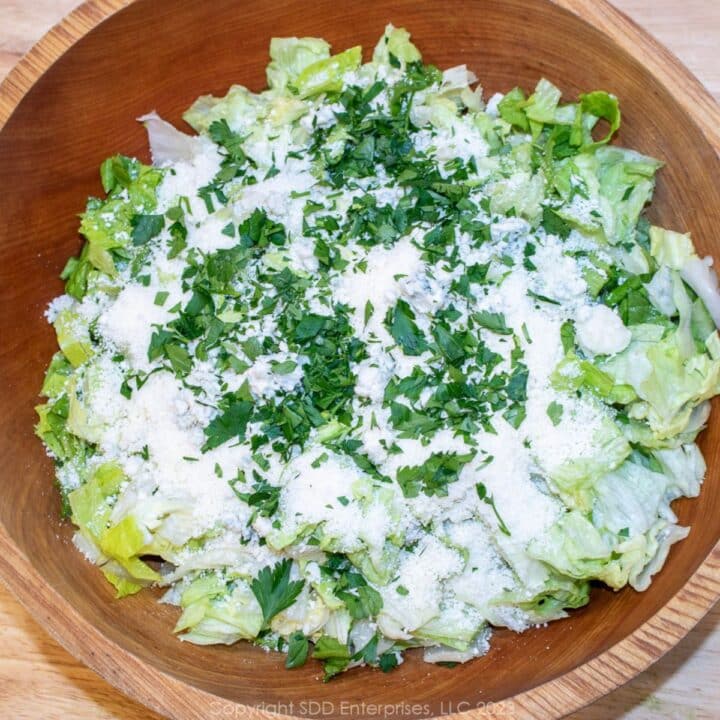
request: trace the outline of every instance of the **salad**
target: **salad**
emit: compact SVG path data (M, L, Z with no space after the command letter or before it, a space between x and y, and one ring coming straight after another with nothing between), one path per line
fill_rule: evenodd
M465 65L441 71L423 60L405 30L388 26L367 63L356 46L334 55L321 38L273 38L265 90L257 94L236 84L221 98L201 96L183 116L197 134L181 132L154 113L144 116L153 164L117 154L101 163L102 198L90 198L79 225L86 244L61 272L67 288L46 310L60 344L44 379L37 432L55 463L63 514L76 526L75 544L123 597L150 587L166 588L161 601L180 607L175 632L181 640L203 644L245 641L286 654L286 668L321 660L325 679L358 665L396 668L408 648L422 647L427 662L464 662L488 651L492 625L521 632L588 603L591 583L645 590L687 528L678 525L671 501L698 495L706 467L695 440L708 418L711 398L720 391L720 301L711 259L697 256L690 236L651 225L643 215L662 162L609 142L621 124L618 100L598 90L565 104L558 88L543 78L529 96L519 88L487 98Z

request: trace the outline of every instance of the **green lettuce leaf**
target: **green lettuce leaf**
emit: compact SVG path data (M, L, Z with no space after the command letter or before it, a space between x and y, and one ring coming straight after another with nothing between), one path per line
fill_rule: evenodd
M294 81L293 86L301 98L307 98L323 93L342 91L344 82L343 78L344 74L359 67L362 57L361 46L357 46L326 59L319 60L304 68Z
M62 276L66 281L66 292L79 300L87 293L90 284L97 271L111 277L116 276L116 269L114 253L126 249L130 244L133 229L132 220L138 214L150 213L156 206L156 189L163 176L163 171L145 165L134 159L118 156L103 162L101 177L104 187L109 189L107 198L103 200L91 197L81 218L80 231L87 241L79 257L71 259L64 269Z
M198 645L219 644L232 644L241 639L253 639L257 637L262 627L263 619L260 607L247 582L240 579L228 581L222 580L215 572L198 576L187 587L182 594L180 604L184 610L173 631L180 634L181 639Z
M691 420L694 408L720 392L720 360L714 360L705 352L687 355L687 343L679 329L662 337L663 328L652 325L640 325L632 328L633 340L624 351L600 363L600 368L611 377L616 384L631 385L640 401L630 406L629 414L632 419L646 421L655 437L661 440L670 438L684 432Z
M58 313L54 323L58 343L64 355L74 368L80 366L92 357L93 351L87 324L72 308L62 310Z
M678 528L665 520L659 520L644 534L638 534L625 539L597 529L590 520L578 511L573 510L567 513L540 538L531 541L527 553L549 565L562 574L578 579L599 579L614 589L618 589L629 583L637 589L646 589L649 572L656 572L663 562L670 544L686 534L686 529Z
M83 461L89 452L89 448L86 442L72 433L68 425L70 404L68 394L64 394L47 403L34 407L39 419L35 429L36 433L48 447L58 461L62 462L70 460Z
M231 130L236 132L240 131L248 124L255 121L265 105L263 100L243 86L232 85L225 96L218 98L210 95L200 96L183 115L183 119L194 129L200 133L209 134L210 126L216 122L225 121Z
M592 149L608 143L614 134L620 128L621 116L618 101L616 97L604 91L595 91L580 96L580 106L582 111L597 118L601 118L607 121L609 126L608 134L600 140L584 146L584 149Z
M465 651L471 646L475 638L485 625L483 617L476 609L469 605L455 601L446 603L441 607L438 615L415 631L412 635L427 641L431 641L456 650Z
M268 87L275 89L284 89L290 86L294 86L297 79L306 68L320 61L327 60L330 56L330 46L325 40L318 38L297 38L293 37L283 38L276 37L271 39L270 46L270 53L271 61L266 69Z
M490 620L496 625L507 625L506 607L521 609L526 623L540 624L567 617L567 610L584 606L589 602L590 588L588 581L572 579L551 571L540 590L529 592L527 588L522 587L517 590L506 592L495 601L497 608Z
M660 266L666 266L672 270L682 270L688 260L696 255L692 240L689 234L678 233L655 226L651 226L649 231L650 243L650 252Z
M54 354L49 366L46 371L44 380L41 391L42 396L49 398L56 398L64 391L73 373L73 367L64 354L59 352Z
M391 24L387 24L383 35L378 42L373 53L373 63L387 65L391 64L391 56L401 63L402 66L408 63L419 62L422 58L421 54L417 48L410 40L410 33L403 28L396 28Z

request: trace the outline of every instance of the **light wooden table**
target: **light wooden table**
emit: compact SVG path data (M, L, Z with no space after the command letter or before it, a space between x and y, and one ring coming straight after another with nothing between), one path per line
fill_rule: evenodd
M157 720L157 716L127 698L74 659L46 634L0 584L0 720L58 720L68 718L79 720ZM573 716L572 720L718 720L720 712L720 606L717 606L675 649L634 681ZM720 101L720 0L614 0L616 4L674 51ZM21 55L52 25L77 4L77 0L0 0L0 79L5 75Z

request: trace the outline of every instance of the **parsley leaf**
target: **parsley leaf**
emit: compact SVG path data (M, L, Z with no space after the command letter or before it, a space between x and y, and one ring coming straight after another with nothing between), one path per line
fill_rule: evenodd
M171 239L169 246L168 259L172 259L178 256L181 251L187 246L187 230L184 224L180 221L174 221L169 228Z
M148 350L148 359L152 361L162 357L166 358L169 362L174 373L179 377L184 377L192 370L192 362L190 354L187 350L178 340L175 334L163 329L158 329L153 333Z
M391 649L382 654L379 659L379 668L385 673L389 672L398 666L399 663L398 658L398 652Z
M573 351L575 346L575 329L572 321L567 320L561 325L560 334L563 350L566 354Z
M395 116L408 113L412 98L415 93L441 81L443 75L434 65L424 65L419 61L407 63L404 77L394 86L390 104L391 114Z
M267 627L271 619L276 615L292 605L305 585L305 580L290 581L290 576L292 565L292 560L286 558L273 567L267 566L263 568L252 582L251 589L261 607L264 625Z
M181 345L177 343L167 343L164 347L165 354L170 363L173 370L177 376L182 377L186 376L192 370L192 361L189 352Z
M421 466L405 466L398 469L397 479L406 498L417 497L421 491L428 496L448 496L447 486L458 479L459 473L465 465L473 459L475 452L460 455L455 453L433 453Z
M279 375L286 375L292 373L297 367L297 362L289 359L281 362L275 361L271 363L272 371Z
M374 307L371 301L369 299L366 303L364 310L364 327L366 327L369 321L372 316L374 311Z
M316 641L312 657L323 661L324 673L324 681L327 681L337 674L346 669L351 659L350 651L346 645L342 644L334 637L326 636L322 636Z
M564 410L563 406L559 403L553 400L547 407L547 414L554 426L557 426L560 422L562 418Z
M165 220L163 215L149 214L136 214L131 219L131 226L132 228L131 237L133 245L137 246L144 245L159 234L163 229Z
M307 637L300 631L294 633L290 636L285 664L286 668L290 669L299 667L305 664L309 653L309 643Z
M296 342L303 342L311 339L318 335L325 325L327 320L326 316L311 314L306 314L301 320L294 331L294 338Z
M238 230L239 238L241 247L265 249L270 245L281 246L285 243L287 236L284 226L281 224L270 220L264 210L256 209L248 218L239 225Z
M232 130L224 118L212 122L208 128L208 133L212 140L223 148L226 154L222 161L221 168L215 179L215 183L224 183L243 175L248 164L255 165L252 161L248 159L242 147L245 138Z
M263 477L253 484L252 492L243 493L236 489L236 484L244 478L240 477L228 482L237 496L251 507L255 508L256 512L250 522L254 519L255 515L259 515L263 517L272 517L276 512L278 507L281 487L269 484Z
M244 159L245 154L242 148L243 137L231 130L227 120L223 119L213 121L208 128L208 134L213 141L223 147L232 158L236 159Z
M353 660L360 661L370 665L376 664L378 660L377 652L379 640L377 632L368 642L367 644L353 655Z
M494 499L492 495L488 495L486 486L482 483L476 483L476 491L480 500L491 507L497 520L500 531L507 536L511 535L510 531L501 517L496 507Z
M428 349L428 345L423 334L415 323L415 315L407 302L399 299L394 308L389 310L385 319L385 323L391 335L400 346L406 355L416 356Z
M391 482L390 478L380 473L377 468L367 456L359 451L362 446L362 441L352 438L344 438L334 444L334 447L337 451L349 456L360 469L375 479L381 482Z
M460 365L466 356L462 341L460 334L454 334L445 326L438 324L433 329L433 334L439 349L443 355L451 365Z
M345 604L352 618L357 619L361 619L375 616L379 613L383 606L383 601L381 595L373 588L368 585L362 585L349 591L337 591L336 594Z
M506 335L512 334L512 330L507 327L505 317L503 313L495 313L488 311L482 310L472 314L473 319L482 327L491 331L497 334Z
M202 453L217 447L234 438L243 440L245 436L245 431L253 410L253 403L245 399L237 399L233 393L224 398L220 414L214 418L204 430L206 440L202 447Z
M364 576L341 554L330 554L325 564L321 566L321 575L333 582L333 593L345 603L348 611L353 619L361 619L377 615L384 605L381 595L373 588L369 586Z
M618 312L625 325L629 326L655 322L662 317L661 315L652 304L646 289L642 287L631 289L617 305Z
M563 219L551 208L544 205L542 215L542 226L547 234L557 236L564 240L568 238L572 229L570 225Z

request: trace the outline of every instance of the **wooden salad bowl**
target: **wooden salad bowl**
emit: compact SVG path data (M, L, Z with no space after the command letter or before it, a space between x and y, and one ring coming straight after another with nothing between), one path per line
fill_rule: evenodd
M327 38L337 50L361 43L368 52L388 21L409 28L425 59L442 67L465 63L478 74L487 92L533 86L542 75L561 87L569 99L581 91L604 89L619 96L624 118L617 142L665 160L649 219L679 231L691 230L700 252L720 255L720 109L678 60L603 0L393 0L275 0L271 3L242 0L90 0L50 32L12 72L0 89L0 383L0 575L38 621L70 651L121 690L173 718L278 717L270 712L309 717L427 717L450 713L469 718L555 718L577 709L631 679L676 644L720 597L720 410L718 406L700 442L709 467L701 497L675 503L681 523L693 526L688 538L673 547L666 565L646 593L594 588L591 603L564 620L519 635L498 629L487 656L453 669L424 664L417 650L392 674L363 667L323 685L317 662L285 672L282 657L244 643L229 647L200 647L178 641L171 632L178 609L156 603L159 593L145 592L118 602L97 568L86 562L71 544L72 526L60 521L51 463L33 434L34 412L42 375L57 342L42 314L47 302L63 290L57 273L80 246L77 215L89 194L99 193L98 165L116 151L148 159L145 132L135 118L153 109L177 124L183 111L200 93L222 94L232 82L262 88L269 40L274 35L313 35Z

